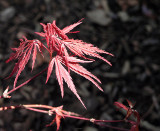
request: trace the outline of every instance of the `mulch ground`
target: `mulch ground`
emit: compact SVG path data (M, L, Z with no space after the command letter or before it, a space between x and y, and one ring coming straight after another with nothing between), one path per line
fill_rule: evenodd
M65 94L63 99L61 98L60 91L55 75L50 78L49 82L45 86L46 74L40 76L28 84L13 93L11 99L0 100L0 106L16 105L21 104L44 104L54 106L58 106L63 105L65 110L76 112L86 117L109 120L124 119L126 113L122 111L117 111L113 103L116 101L120 101L127 105L126 98L135 103L135 109L141 114L141 121L140 130L145 131L160 131L160 60L159 56L160 48L160 0L83 0L0 0L0 79L0 94L8 85L12 87L15 76L8 80L3 79L8 76L12 70L14 63L12 62L8 64L5 63L11 52L11 47L17 47L19 43L19 39L24 35L29 39L39 38L33 33L42 31L42 26L38 23L47 23L56 20L58 26L61 28L76 22L84 17L83 23L74 29L81 32L77 34L70 34L69 37L82 40L93 44L98 47L114 54L114 57L104 56L114 65L111 67L102 61L97 60L91 64L83 64L84 67L101 79L104 92L100 92L94 85L76 74L71 72L72 77L79 93L87 107L87 111L83 107L71 91L70 91L65 84ZM45 125L51 122L53 118L43 114L19 109L0 112L0 131L20 131L24 130L43 131L50 131L56 130L56 125L49 127L45 127ZM99 131L114 130L101 126L97 126L92 123L84 121L71 119L67 118L63 120L62 119L60 131ZM23 82L46 67L48 64L48 59L42 59L39 54L36 66L31 74L31 63L27 66L19 78L18 84ZM117 124L113 124L113 126L128 127L128 125L119 123Z

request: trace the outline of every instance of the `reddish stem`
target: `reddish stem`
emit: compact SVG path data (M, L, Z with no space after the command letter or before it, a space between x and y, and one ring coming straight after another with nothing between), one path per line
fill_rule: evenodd
M48 69L46 68L43 70L42 71L31 78L18 86L14 88L7 93L8 95L15 91L16 90L20 88L31 81L32 80L40 75ZM5 97L2 95L1 94L0 99Z
M125 131L129 131L128 129L124 129L119 127L116 127L104 124L102 123L109 123L107 122L111 123L124 122L124 120L97 120L92 118L88 118L82 117L71 115L67 115L65 114L70 112L60 109L59 110L61 113L62 111L63 117L66 117L76 119L88 121L92 122L98 125L107 127L118 130ZM29 110L42 113L49 114L50 109L51 110L54 112L50 115L56 114L57 113L53 110L60 107L54 107L45 105L35 104L31 104L29 105L22 105L14 106L4 107L0 107L0 111L11 109L21 108L25 108ZM42 109L37 109L37 108L41 108Z

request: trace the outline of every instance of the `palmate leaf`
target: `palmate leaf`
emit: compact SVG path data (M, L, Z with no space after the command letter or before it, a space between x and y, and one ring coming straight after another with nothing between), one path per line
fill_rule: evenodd
M10 58L6 61L7 63L13 60L19 59L18 60L18 61L15 65L11 73L7 78L9 78L15 74L17 72L14 82L14 86L13 86L15 89L18 78L28 62L33 51L32 60L32 70L33 70L36 58L37 52L37 47L40 53L41 51L41 55L42 53L40 48L42 47L42 43L38 40L26 40L28 39L24 37L24 40L21 39L20 42L21 40L20 46L17 48L13 48L12 50L16 52L12 53Z
M86 108L79 95L78 94L74 84L70 75L65 68L61 65L59 61L58 60L56 61L60 64L59 65L61 72L61 74L64 80L67 84L70 89L76 96L80 101L85 108ZM57 75L57 77L58 77L58 76Z
M59 55L61 54L65 56L65 60L66 64L68 63L67 60L68 54L66 48L65 49L64 45L74 54L80 57L87 59L85 55L86 55L98 58L104 61L110 65L113 65L110 62L98 54L107 54L113 56L112 54L98 48L93 46L92 44L84 42L81 40L79 40L69 39L66 33L68 33L74 28L80 24L82 23L81 20L76 23L66 27L61 30L61 29L56 26L56 22L54 20L52 24L51 23L47 23L47 25L46 25L42 23L41 24L43 27L44 33L36 33L39 34L41 36L46 38L47 44L50 51L51 52L53 53L53 50L57 52L58 56Z
M66 66L65 59L66 58L62 58L62 57L58 55L52 59L48 67L48 70L46 82L46 84L50 76L52 71L53 71L53 66L55 63L55 71L58 82L60 86L61 91L61 95L62 97L64 96L63 81L64 80L67 84L68 86L71 90L73 92L83 105L85 108L84 104L81 99L76 90L75 86L71 77L69 73L63 66L64 65L65 67L69 66L70 69L76 73L82 76L90 81L102 91L104 90L99 86L97 82L101 83L101 81L95 76L90 72L80 65L78 64L81 63L89 63L93 61L89 61L81 60L75 57L69 57L68 55L68 66L67 64Z
M14 88L15 88L18 78L28 62L32 53L32 70L33 70L35 63L37 52L37 47L40 52L41 52L41 47L43 47L47 50L49 54L50 60L48 67L46 82L47 83L53 70L53 69L55 65L55 71L58 82L60 86L61 94L62 98L64 96L63 81L65 81L72 92L73 92L83 105L85 107L80 97L77 92L74 84L72 79L70 75L70 70L71 70L79 75L83 76L85 78L90 81L102 91L104 90L97 83L101 83L99 79L90 72L80 65L80 63L89 63L94 61L94 59L87 57L89 56L100 59L111 65L111 63L99 54L105 54L113 56L112 54L98 48L89 43L84 42L81 40L77 40L71 39L65 34L70 33L75 33L78 31L74 32L69 32L77 26L82 23L82 20L78 21L78 22L64 28L62 30L56 26L56 22L54 20L52 23L48 23L46 24L40 23L43 27L43 32L35 32L35 33L46 39L42 39L46 41L47 45L48 46L44 46L39 40L27 40L27 38L21 39L21 42L19 48L15 48L11 49L16 53L12 53L11 57L7 60L7 62L18 59L17 60L19 61L15 64L15 66L9 77L10 77L17 72L16 77L14 83Z
M37 34L41 36L41 37L45 37L47 44L49 50L51 50L49 51L53 53L53 50L57 50L58 52L59 48L61 48L62 43L59 42L59 39L61 42L61 39L65 40L69 39L67 35L65 34L68 33L77 33L77 31L75 32L70 32L71 30L83 22L81 22L82 20L79 21L78 22L64 28L62 30L56 26L56 22L54 21L51 23L47 23L46 25L42 23L40 23L43 27L44 32L34 32ZM57 46L56 43L57 45L58 43L58 48L54 46Z
M19 68L15 79L14 82L14 89L16 86L16 84L19 76L24 69L26 64L27 64L31 54L32 46L33 46L32 44L30 49L28 49L27 55L26 53L22 56L22 60L19 64Z
M57 56L53 58L49 65L48 70L47 78L46 82L47 82L50 76L52 69L53 71L53 66L55 63L55 70L57 79L60 86L61 91L61 95L62 97L64 96L63 81L64 80L67 84L69 88L76 96L80 101L85 108L86 108L79 95L78 94L72 79L68 71L64 68L62 64L62 60L60 56Z

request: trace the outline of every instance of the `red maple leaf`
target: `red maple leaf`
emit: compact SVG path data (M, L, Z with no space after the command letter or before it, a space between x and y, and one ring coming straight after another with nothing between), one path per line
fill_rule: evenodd
M67 35L65 34L69 33L74 28L78 25L82 23L81 20L80 21L76 23L66 27L62 30L56 26L56 22L54 20L52 24L50 23L45 24L47 25L40 23L43 27L44 32L38 33L40 32L36 32L39 36L45 37L47 43L47 47L49 51L51 58L48 68L48 70L46 82L48 81L53 70L54 64L55 66L55 70L57 79L60 86L62 98L64 96L63 83L63 79L67 84L68 86L81 102L84 105L78 94L76 90L69 72L71 70L89 80L95 85L102 91L104 90L99 86L95 80L96 80L100 83L101 83L99 79L79 64L80 63L86 63L94 61L95 60L86 57L86 55L93 57L95 57L101 59L111 65L111 63L107 60L98 54L104 53L102 54L107 54L113 56L112 54L93 46L93 45L89 43L89 44L80 40L69 39ZM77 58L72 56L77 56L81 58L89 60L93 60L91 61L85 61L81 59L77 59ZM57 56L53 56L53 53L57 54L55 55ZM66 69L64 68L68 68L68 72Z
M111 65L111 63L99 54L105 54L113 56L112 54L98 48L89 43L84 42L81 40L77 40L71 39L65 34L70 33L77 33L77 31L75 32L69 32L77 26L82 23L80 19L80 21L64 28L62 30L56 26L56 22L44 24L42 22L41 24L43 27L44 32L37 32L35 33L45 38L47 45L48 46L44 46L39 40L27 40L25 37L25 41L21 40L20 46L17 48L11 49L16 52L14 53L13 53L7 62L11 60L18 59L18 62L16 63L14 68L10 76L17 72L17 74L14 83L14 87L16 86L17 80L21 72L22 72L30 57L31 53L33 53L33 57L32 58L33 62L32 65L32 69L33 69L36 57L37 51L37 46L40 52L40 47L44 47L49 52L50 56L50 62L48 66L48 69L46 83L47 83L53 70L54 64L55 66L55 70L57 79L60 86L62 98L64 96L63 83L63 81L65 81L72 92L73 92L83 105L85 107L83 102L78 94L72 79L70 75L70 70L84 77L90 81L102 91L104 90L99 86L97 82L101 83L99 79L90 72L80 65L80 63L87 63L92 62L95 60L87 57L88 56L98 58L104 61L110 65Z
M85 108L85 106L77 92L75 86L69 73L63 66L62 63L63 62L61 58L60 60L60 56L57 56L53 58L50 63L48 69L47 78L46 82L47 82L50 76L53 69L53 65L55 64L55 66L56 76L60 86L62 98L64 95L63 84L63 80L66 82L70 90L73 92L83 105Z
M14 81L14 88L15 88L18 78L21 73L24 69L30 58L32 52L32 71L34 66L37 53L37 47L38 49L42 54L41 50L42 44L39 40L35 39L36 40L28 40L28 39L24 37L24 41L23 39L19 39L21 40L21 42L18 48L12 48L13 52L14 50L15 52L11 54L10 58L6 61L6 63L10 62L10 61L18 59L18 61L15 65L11 73L8 78L9 78L15 74L15 72L16 74L17 72L16 77Z

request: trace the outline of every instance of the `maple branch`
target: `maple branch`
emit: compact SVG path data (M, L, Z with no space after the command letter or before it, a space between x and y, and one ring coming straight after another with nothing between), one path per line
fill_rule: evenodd
M31 78L18 86L14 88L8 92L7 91L7 95L11 94L11 93L20 88L28 83L32 80L34 79L43 73L48 69L46 68L43 70L42 71ZM5 98L4 95L1 95L0 98L1 100L1 98Z
M124 122L124 120L97 120L93 118L88 118L76 116L66 115L63 116L76 119L88 121L95 123L98 122L102 122L106 123L107 122L111 123L116 122Z
M112 123L125 122L124 120L97 120L93 118L88 118L75 116L67 115L63 115L66 117L76 119L82 120L89 121L100 126L104 126L110 128L119 130L124 131L130 131L128 129L120 128L121 127L116 127L104 124L101 123Z
M54 107L46 105L36 104L30 104L28 105L24 105L12 106L4 107L0 107L0 111L2 111L10 109L18 109L16 108L27 109L33 111L47 114L51 116L54 114L58 115L56 114L59 114L57 112L59 112L61 113L63 118L70 118L82 120L88 121L98 125L101 126L109 127L110 128L119 130L124 131L129 131L128 129L120 128L121 127L116 127L104 124L102 123L114 123L121 122L125 122L127 121L121 120L97 120L93 118L88 118L82 117L78 114L71 112L66 111L61 109L58 107ZM133 121L129 121L127 122L132 122ZM56 113L56 109L57 111Z

